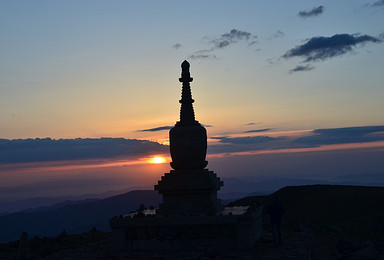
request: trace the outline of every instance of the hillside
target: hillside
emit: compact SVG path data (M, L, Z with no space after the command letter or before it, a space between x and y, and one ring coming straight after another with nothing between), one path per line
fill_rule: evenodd
M294 186L286 187L269 196L255 196L247 197L231 203L230 205L264 205L263 228L263 236L256 247L250 252L244 252L243 256L230 252L226 255L222 254L223 259L279 259L284 259L288 254L293 259L306 259L310 256L313 260L332 259L384 259L384 202L384 188L357 186L323 185L310 185L306 186ZM93 223L107 223L110 216L136 209L142 203L149 205L155 201L159 202L160 196L152 191L135 191L106 199L82 205L74 205L48 212L37 212L26 214L22 219L21 214L13 214L20 218L11 225L37 225L35 231L44 226L56 231L56 237L51 238L33 237L30 232L30 253L45 259L70 259L74 258L89 259L147 259L176 259L176 257L190 257L190 259L198 259L196 255L202 252L156 252L152 253L138 252L119 254L113 251L109 242L110 233L94 231L88 232ZM283 245L277 248L272 242L272 235L266 210L267 206L275 196L279 197L283 203L286 210L283 221ZM18 242L14 241L6 244L0 244L0 259L14 259L17 252ZM87 232L80 235L59 235L65 225L69 225L73 228L74 222ZM0 218L1 230L5 227L3 218ZM19 236L21 230L27 230L20 227L15 235ZM64 218L70 216L72 221L64 222ZM40 229L40 233L46 230ZM43 215L32 215L39 213Z
M36 235L41 236L55 236L59 234L64 230L68 233L80 233L89 231L95 226L98 230L109 231L109 219L114 216L128 213L133 210L135 210L142 204L148 207L152 205L156 207L161 200L161 198L156 191L132 191L127 193L111 197L104 199L77 205L69 205L49 211L37 212L20 212L4 216L0 216L0 243L6 242L19 239L21 233L25 231L32 237Z
M306 186L291 186L283 188L269 196L258 196L246 197L230 204L235 205L255 205L262 204L265 206L263 222L268 223L268 217L266 213L266 208L272 199L276 196L283 202L286 212L283 218L283 224L290 225L306 225L314 228L325 227L333 227L340 228L352 234L356 234L360 236L376 237L383 240L384 224L384 187L378 187L348 186L334 185L310 185Z

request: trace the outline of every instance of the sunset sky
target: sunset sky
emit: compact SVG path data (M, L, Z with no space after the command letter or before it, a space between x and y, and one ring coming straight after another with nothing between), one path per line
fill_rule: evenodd
M232 166L246 158L248 163L242 163L245 176L261 165L250 167L258 154L318 153L331 150L328 155L342 150L366 152L381 157L384 149L384 79L384 0L351 1L347 0L303 1L179 1L75 0L57 1L4 0L0 2L0 29L1 41L0 58L0 139L4 139L0 148L0 179L9 181L2 186L22 185L15 180L27 180L15 173L9 178L11 171L20 174L25 168L36 174L43 172L25 164L42 162L84 160L84 165L101 165L88 160L115 158L121 161L120 157L107 152L95 156L86 154L79 158L70 158L62 153L52 153L46 158L30 158L26 149L19 153L8 139L42 138L63 139L87 138L96 139L103 137L148 140L167 144L168 130L178 120L181 85L178 81L181 61L187 60L191 63L192 89L196 119L207 127L209 139L209 154L213 167L223 168L224 175L232 176L220 162L220 158L232 155ZM167 156L167 147L146 145L134 156L131 150L125 161L147 162L156 154ZM367 173L384 172L379 159L372 164L365 164ZM356 168L355 161L349 161L347 169L339 168L339 173ZM168 164L164 164L158 174L155 179L169 169ZM118 164L107 167L124 167Z

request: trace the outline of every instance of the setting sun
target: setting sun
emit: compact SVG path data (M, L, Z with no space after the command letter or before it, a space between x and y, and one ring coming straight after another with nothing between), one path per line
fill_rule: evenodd
M166 159L164 157L156 156L152 158L148 161L151 163L156 164L165 163L166 161Z

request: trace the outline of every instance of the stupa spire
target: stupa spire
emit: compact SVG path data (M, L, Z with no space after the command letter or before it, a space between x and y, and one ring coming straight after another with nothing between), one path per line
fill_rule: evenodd
M193 105L194 101L192 98L190 84L193 80L194 79L190 77L190 72L189 70L190 66L189 62L185 60L181 65L182 70L181 74L181 78L179 78L179 81L182 82L182 95L181 100L178 101L181 103L180 116L180 122L178 122L178 124L189 125L194 124L192 125L199 124L195 119L195 117Z
M172 159L171 167L175 169L204 169L207 165L206 157L207 143L207 137L206 130L199 122L195 120L195 116L193 106L194 101L191 94L190 83L194 80L190 76L189 67L190 69L190 64L185 60L181 65L182 71L179 80L182 84L182 93L180 102L181 104L180 115L180 119L170 131L170 151Z

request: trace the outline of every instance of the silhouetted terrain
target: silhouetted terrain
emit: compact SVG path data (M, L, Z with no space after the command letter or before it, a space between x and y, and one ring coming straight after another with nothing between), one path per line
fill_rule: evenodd
M43 236L55 236L64 230L70 233L80 233L88 231L95 227L99 230L105 231L109 231L109 224L108 220L112 217L117 215L126 214L133 210L135 210L142 204L149 206L157 206L161 199L157 192L153 191L132 191L127 193L92 202L85 203L77 205L69 205L49 211L27 212L20 212L0 217L0 242L4 242L19 239L21 233L25 231L32 237L36 235Z
M306 225L312 228L327 227L331 228L335 227L340 228L352 234L369 237L376 237L384 241L384 187L345 186L339 185L309 185L307 186L292 186L286 187L268 196L258 196L246 197L230 204L233 205L253 205L264 204L266 207L274 197L278 196L283 203L286 210L283 220L283 224L288 225ZM268 217L264 209L263 221L268 224Z
M313 259L381 259L384 253L384 188L380 187L349 186L333 185L309 185L307 186L292 186L286 187L268 196L255 196L247 197L231 203L230 205L248 205L253 206L264 205L263 226L264 233L262 239L254 250L243 256L231 253L222 254L223 257L231 255L235 258L223 258L225 259L248 259L252 256L256 259L269 259L274 256L276 260L290 255L295 259L308 259L308 254ZM80 205L66 206L60 209L46 212L19 213L0 218L1 230L14 233L13 239L18 239L22 231L28 231L27 227L33 227L34 232L39 232L40 236L33 238L33 232L29 231L30 235L29 245L31 253L43 256L47 259L70 259L74 258L89 259L110 259L114 257L120 259L159 259L160 254L138 253L119 255L111 251L109 240L110 233L104 233L96 231L89 232L93 226L108 226L108 220L111 216L125 213L138 208L141 202L148 206L160 202L160 197L155 191L134 191L102 200ZM280 248L273 247L269 224L269 218L266 212L267 205L275 196L279 197L283 203L286 210L283 220L283 244ZM0 256L4 259L15 259L6 257L16 256L18 243L16 241L0 245ZM160 257L195 256L202 252L167 252ZM63 229L81 232L87 232L80 235L74 235L60 234ZM50 232L58 237L48 238L42 238L44 232Z

